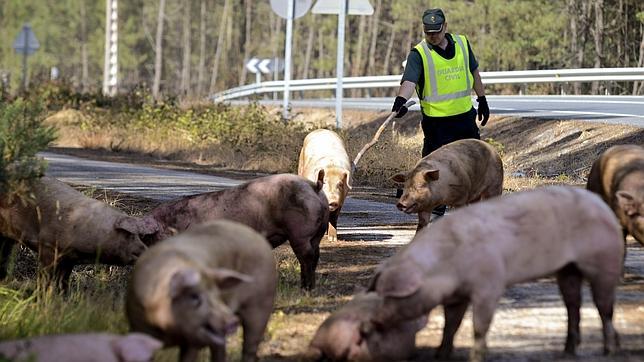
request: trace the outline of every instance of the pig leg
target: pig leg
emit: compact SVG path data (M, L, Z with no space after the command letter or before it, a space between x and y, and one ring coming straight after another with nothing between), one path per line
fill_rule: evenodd
M444 327L442 341L436 352L436 357L440 359L447 359L450 355L453 349L453 339L463 319L465 313L469 304L469 300L463 300L455 303L444 305L445 324Z
M0 235L0 280L6 278L8 274L9 260L15 243L14 240Z
M580 344L581 340L579 324L580 322L580 310L582 298L581 295L582 275L578 268L571 263L557 272L557 282L567 310L568 320L568 324L567 335L564 353L571 355L575 355L576 347Z
M224 345L218 346L211 346L210 349L210 361L213 362L225 362L226 360L226 348L225 343Z
M489 329L498 301L502 295L503 291L500 286L490 286L489 290L482 290L475 294L472 299L472 311L473 321L474 341L469 358L470 362L483 362L487 351L486 340L486 335Z
M330 241L337 241L337 222L339 215L339 210L330 213L329 216L329 220L328 229L327 233L329 242Z
M74 264L64 260L57 256L58 258L51 252L47 250L41 250L39 257L40 262L43 269L42 270L48 282L55 286L60 287L62 291L68 291L69 281L73 268Z
M301 276L301 287L304 289L310 290L314 288L315 284L315 271L319 257L319 238L317 243L309 242L305 239L299 239L289 238L289 241L294 252L300 264Z
M265 329L269 319L272 310L273 298L266 296L262 296L268 300L264 303L241 310L239 314L241 319L241 323L243 328L243 343L242 362L253 362L257 361L257 353L258 347L263 338Z
M180 348L179 358L179 362L193 362L197 360L199 350L193 347L189 347L188 345L181 345Z
M604 349L604 354L608 355L613 354L619 349L619 336L614 328L612 320L614 303L615 289L618 277L603 274L595 277L590 283L593 299L599 313L603 327Z
M431 211L429 212L421 211L418 213L419 223L418 221L417 231L421 230L423 228L428 224L429 224L431 217Z

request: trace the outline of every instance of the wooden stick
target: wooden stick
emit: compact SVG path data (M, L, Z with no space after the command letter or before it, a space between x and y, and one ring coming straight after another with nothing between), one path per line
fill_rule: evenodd
M371 141L364 146L358 153L355 158L352 164L352 175L357 168L357 164L367 150L373 146L378 140L381 134L384 130L390 121L396 116L397 112L391 112L391 114L389 115L378 129L375 134ZM410 100L404 106L408 108L417 102Z

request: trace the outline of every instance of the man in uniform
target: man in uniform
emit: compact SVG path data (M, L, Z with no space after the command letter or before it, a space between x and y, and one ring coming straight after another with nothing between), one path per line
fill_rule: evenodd
M422 158L444 145L457 140L471 138L480 139L479 129L476 123L477 110L472 106L471 95L472 87L477 95L478 109L478 119L484 127L489 118L489 109L485 96L484 88L478 69L478 63L465 36L447 33L447 22L442 9L428 9L423 14L422 19L425 38L412 49L408 56L400 87L391 112L397 112L396 118L402 117L408 110L404 105L416 89L419 99L423 116L421 124L424 136ZM432 213L439 218L445 213L445 205L435 208Z

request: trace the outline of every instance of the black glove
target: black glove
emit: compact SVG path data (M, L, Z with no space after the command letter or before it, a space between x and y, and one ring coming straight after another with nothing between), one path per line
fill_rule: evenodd
M408 109L405 105L406 101L408 100L401 96L397 96L395 99L392 109L392 112L397 112L395 118L400 118L404 116L407 113Z
M490 112L488 104L485 96L479 96L478 98L477 96L478 108L478 120L481 121L482 119L481 126L485 126L489 118L490 114Z

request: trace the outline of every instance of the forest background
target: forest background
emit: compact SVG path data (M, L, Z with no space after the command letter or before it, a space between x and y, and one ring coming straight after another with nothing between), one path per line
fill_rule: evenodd
M427 8L440 7L445 10L449 31L467 35L483 71L610 67L644 67L644 3L640 0L486 0L467 1L370 0L375 10L372 16L348 16L345 41L345 76L386 75L403 73L402 63L411 47L422 39L421 13ZM241 85L255 82L255 76L243 66L249 58L284 58L285 20L272 12L269 0L120 0L118 4L119 91L123 92L142 87L158 95L196 98ZM40 43L40 49L28 59L30 83L49 80L51 67L58 68L61 78L80 92L100 92L102 83L105 35L105 1L83 0L46 1L42 0L1 0L0 5L0 73L5 81L3 91L16 92L21 84L21 57L11 47L24 22L30 23ZM309 13L294 21L292 71L292 79L335 77L336 64L337 16ZM571 94L644 94L644 82L603 82L599 83L544 84L527 90L526 85L498 85L490 88L489 94L515 94L521 90L537 91L543 94L564 92ZM360 96L363 91L375 95L389 95L394 90L351 90L350 96Z

